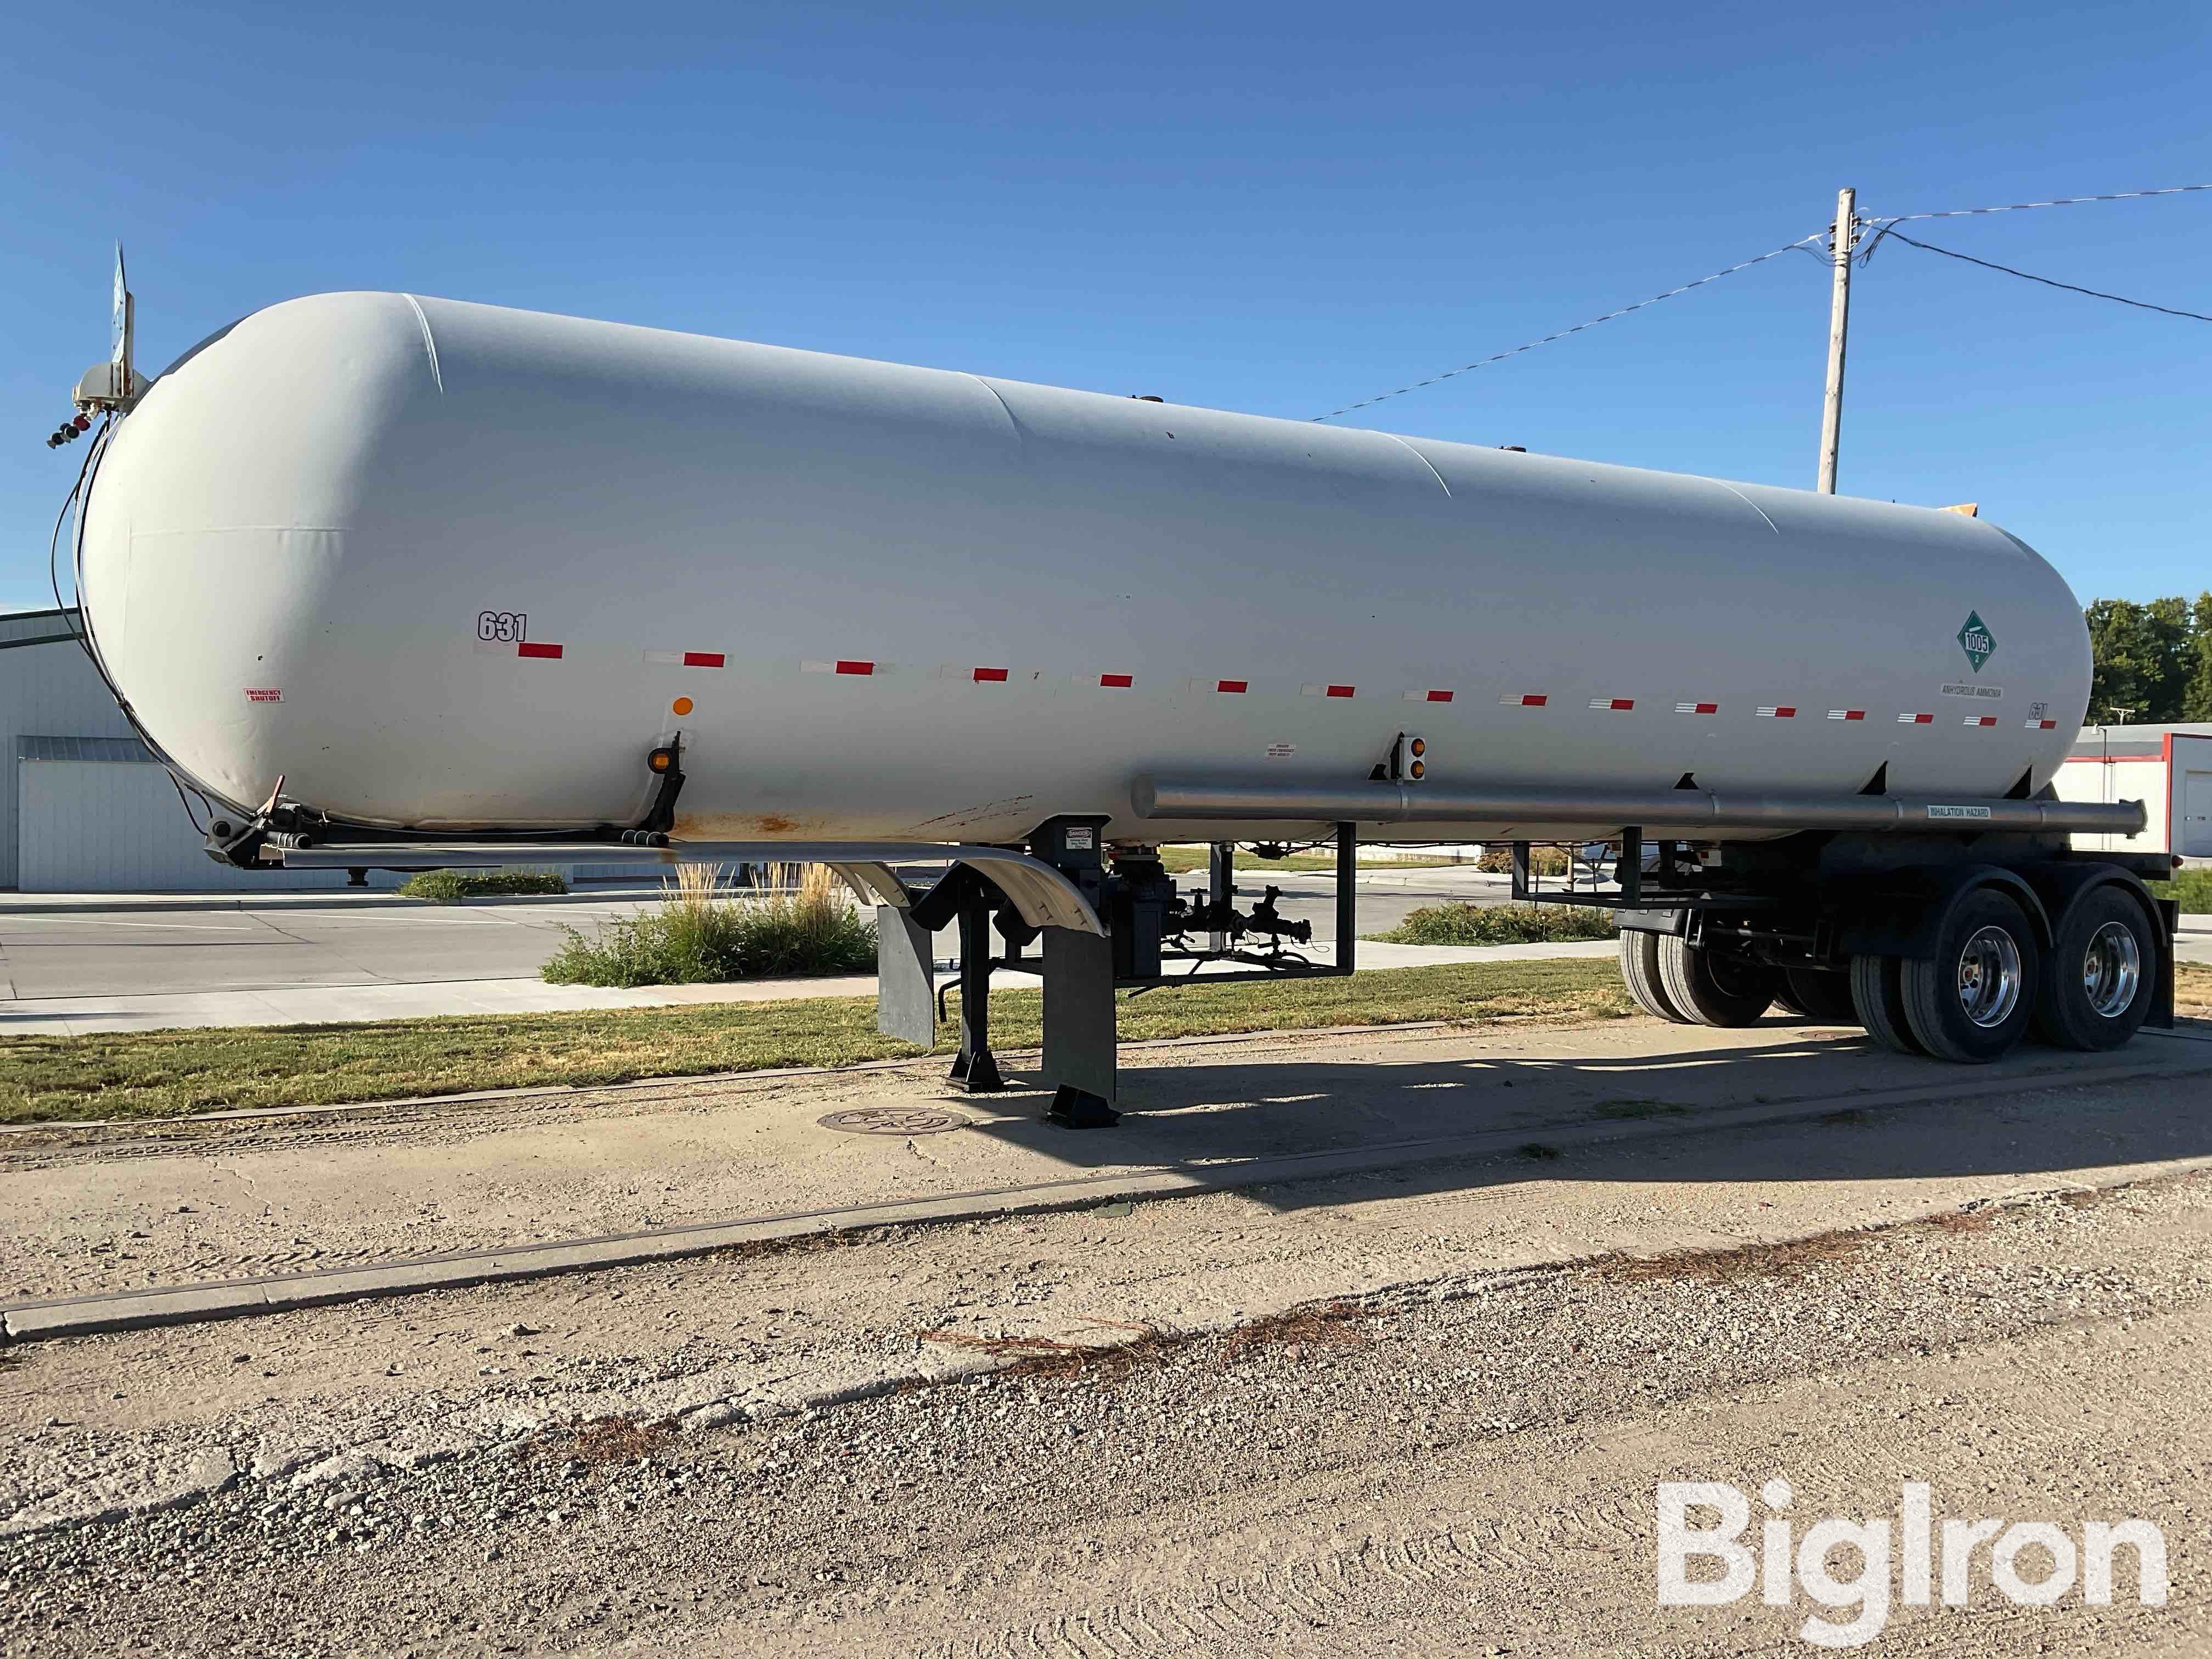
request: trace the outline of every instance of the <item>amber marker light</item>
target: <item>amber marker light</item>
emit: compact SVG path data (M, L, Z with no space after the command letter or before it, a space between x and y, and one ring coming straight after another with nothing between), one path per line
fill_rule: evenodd
M694 707L693 700L687 696L679 696L674 700L671 706L672 714L678 716L685 716L692 713Z

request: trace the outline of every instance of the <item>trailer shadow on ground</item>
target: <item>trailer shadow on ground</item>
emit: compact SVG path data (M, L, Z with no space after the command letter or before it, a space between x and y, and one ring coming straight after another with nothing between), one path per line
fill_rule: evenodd
M1882 1051L1860 1035L1778 1022L1749 1032L1689 1036L1656 1052L1583 1057L1444 1054L1428 1060L1399 1037L1387 1062L1346 1062L1283 1055L1124 1069L1121 1122L1111 1129L1073 1132L1043 1121L1044 1091L963 1099L977 1132L1081 1170L1156 1165L1194 1170L1255 1158L1391 1152L1388 1171L1273 1187L1255 1194L1285 1210L1346 1201L1348 1187L1389 1197L1540 1179L1803 1182L1978 1175L2033 1176L2085 1167L2212 1155L2212 1042L2146 1033L2123 1052L2087 1055L2031 1047L1992 1067L1961 1068ZM1761 1133L1769 1125L1832 1131L1816 1139Z

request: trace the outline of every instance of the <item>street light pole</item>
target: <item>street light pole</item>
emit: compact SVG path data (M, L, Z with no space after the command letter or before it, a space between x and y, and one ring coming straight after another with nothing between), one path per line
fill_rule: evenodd
M1835 494L1838 454L1849 310L1850 264L1857 227L1855 213L1855 189L1847 186L1839 191L1831 246L1833 273L1826 380L1817 488L1819 493Z

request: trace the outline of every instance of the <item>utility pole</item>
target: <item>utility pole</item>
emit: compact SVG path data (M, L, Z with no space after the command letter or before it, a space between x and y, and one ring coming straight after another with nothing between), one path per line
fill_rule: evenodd
M1856 240L1855 189L1847 186L1839 191L1831 246L1833 269L1832 308L1821 444L1817 488L1819 493L1835 494L1838 454L1849 308L1850 263Z

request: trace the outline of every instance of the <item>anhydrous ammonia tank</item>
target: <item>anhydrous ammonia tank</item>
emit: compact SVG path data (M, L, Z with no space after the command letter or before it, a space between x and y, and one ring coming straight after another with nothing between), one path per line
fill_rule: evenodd
M397 294L344 293L281 303L242 320L163 374L114 434L84 508L82 592L106 669L154 739L215 797L250 810L272 792L343 821L424 830L542 830L637 823L654 796L647 753L680 730L686 775L675 833L696 840L1013 841L1053 814L1109 814L1117 840L1207 839L1220 825L1135 817L1132 781L1149 774L1333 788L1364 782L1402 732L1423 736L1432 785L1742 791L1998 797L2047 781L2085 714L2092 661L2076 601L2051 565L2005 531L1956 514L1277 420ZM1393 839L1534 836L1544 826L1392 823Z

